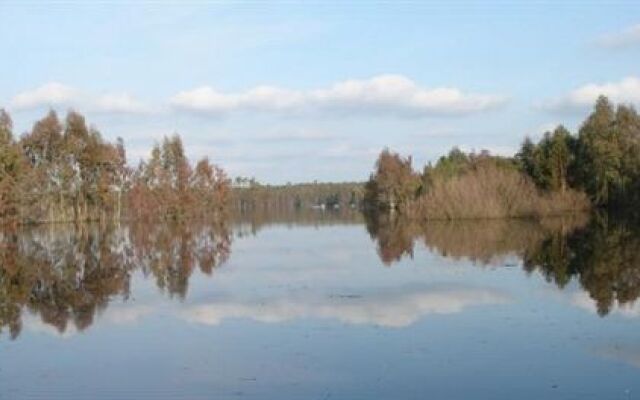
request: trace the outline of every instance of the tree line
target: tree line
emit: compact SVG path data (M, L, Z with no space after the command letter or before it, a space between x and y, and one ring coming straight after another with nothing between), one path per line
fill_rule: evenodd
M360 209L362 204L364 192L363 184L358 182L328 183L317 182L279 185L270 185L262 184L252 178L237 177L233 183L233 209L239 212L274 212L291 211L315 208L327 210L350 209Z
M385 148L380 155L365 189L365 202L369 210L396 210L406 214L431 219L522 217L540 217L593 208L630 209L640 200L640 117L632 106L622 104L615 106L602 95L597 101L592 112L581 125L576 135L572 134L562 125L547 133L536 143L527 137L515 157L503 157L492 155L485 151L478 153L466 153L454 148L434 164L430 163L420 172L414 171L411 157L405 158Z
M204 157L194 167L188 162L180 136L166 137L152 149L149 159L132 168L127 165L126 150L122 138L113 143L104 139L98 129L87 124L84 115L69 110L63 122L53 109L18 138L14 137L12 120L5 110L0 109L0 220L12 223L26 223L62 221L112 220L146 218L177 218L202 215L217 216L225 211L230 191L230 183L224 171Z

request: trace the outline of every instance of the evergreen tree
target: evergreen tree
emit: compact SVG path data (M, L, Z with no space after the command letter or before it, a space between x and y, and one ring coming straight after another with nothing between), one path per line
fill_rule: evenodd
M612 105L606 97L601 96L597 101L594 110L580 128L577 161L577 180L592 198L596 204L603 205L607 204L614 193L617 186L621 184L621 155L618 137L615 127L615 113Z

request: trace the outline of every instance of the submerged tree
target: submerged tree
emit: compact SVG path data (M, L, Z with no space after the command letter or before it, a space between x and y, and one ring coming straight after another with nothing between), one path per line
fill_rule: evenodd
M379 156L376 162L375 169L368 182L365 189L365 200L370 204L378 208L387 209L391 210L401 208L414 198L418 192L420 185L420 181L419 177L413 170L411 157L404 159L398 154L390 152L388 149L384 149Z
M162 145L154 148L149 161L143 164L135 174L127 165L125 145L121 137L114 143L105 140L96 128L88 125L83 115L70 110L62 123L53 109L34 124L31 130L23 135L17 143L13 138L11 118L4 110L0 110L0 222L26 222L108 220L145 216L180 218L202 213L206 209L208 214L220 214L227 205L229 193L229 183L223 170L207 162L202 165L199 174L203 176L197 189L192 188L193 171L185 154L181 138L176 135L163 141ZM204 178L209 179L208 186L202 186Z
M170 138L165 138L161 146L157 145L153 148L148 162L141 163L133 176L132 188L129 194L129 201L132 206L132 212L136 218L155 218L159 215L172 219L179 219L184 217L201 216L218 217L224 214L229 201L230 191L230 181L222 169L215 165L211 164L207 157L197 163L195 168L191 167L186 157L181 139L177 135Z

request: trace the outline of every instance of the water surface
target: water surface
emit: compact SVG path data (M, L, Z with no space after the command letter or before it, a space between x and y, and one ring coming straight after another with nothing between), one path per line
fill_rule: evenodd
M63 399L471 399L628 399L640 397L640 307L634 303L640 292L640 237L632 226L578 218L538 222L493 221L420 225L409 221L317 212L288 216L248 216L224 223L97 225L51 225L3 233L0 254L0 399L58 398Z

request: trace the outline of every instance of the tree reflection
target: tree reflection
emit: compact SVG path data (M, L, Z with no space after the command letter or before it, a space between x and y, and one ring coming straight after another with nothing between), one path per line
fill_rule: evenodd
M538 243L551 235L558 234L564 235L585 224L588 219L584 216L574 216L576 217L535 220L509 219L454 221L435 221L421 227L420 232L421 238L427 248L445 257L456 259L468 259L478 265L504 265L509 257L523 258L527 254L535 249Z
M594 219L588 226L563 236L549 237L539 244L538 249L524 258L524 266L527 271L540 270L547 279L556 283L559 287L563 287L572 277L576 277L595 302L600 315L607 315L615 304L623 305L634 302L640 295L640 230L637 225L623 222Z
M25 313L30 313L62 333L71 327L81 331L91 325L98 314L115 299L129 299L133 273L140 273L152 280L168 296L184 299L188 292L190 278L196 270L209 275L230 256L232 235L227 222L191 222L187 224L178 222L157 224L134 223L122 226L93 224L75 225L51 225L0 231L0 332L7 332L13 339L20 334ZM561 289L573 281L578 283L593 299L600 315L607 315L615 306L631 303L640 296L640 227L635 224L596 217L590 219L577 217L536 221L516 220L494 220L455 222L432 222L424 224L387 214L382 216L365 215L366 228L375 241L380 259L387 266L406 258L411 258L418 243L447 258L468 260L477 265L521 264L527 274L538 274ZM256 230L268 223L268 219L257 218L248 223ZM301 214L290 220L292 224L299 220L313 222L312 216ZM339 220L334 214L327 214L322 223L333 224ZM349 213L348 223L358 223L358 216Z
M600 315L607 315L615 305L622 305L634 302L640 295L640 225L629 222L599 217L576 216L569 218L557 218L538 221L518 220L493 220L446 222L430 222L424 225L398 218L370 215L366 217L368 233L376 240L380 260L388 266L407 256L413 257L414 244L421 240L427 248L447 258L466 259L477 265L505 265L510 256L519 260L527 273L539 272L546 280L562 288L575 279L595 302Z
M132 273L137 270L154 277L159 287L173 296L184 297L187 292L189 277L196 268L209 275L214 268L226 261L230 254L231 234L225 223L208 224L203 222L187 224L133 224L122 228L111 225L51 225L28 229L3 231L0 235L0 331L8 330L12 338L18 337L22 327L22 314L26 309L62 333L71 324L80 331L91 325L96 314L107 307L113 298L129 299Z
M226 223L204 224L191 223L187 224L178 222L170 224L136 224L131 227L132 248L136 265L147 275L151 274L155 279L158 287L166 291L172 296L185 297L187 293L189 277L196 268L209 276L216 266L222 264L228 259L231 249L231 233Z
M410 219L399 216L395 214L381 213L367 213L365 218L366 222L366 227L372 239L375 239L377 243L377 251L380 258L385 265L389 266L395 262L399 261L406 256L413 258L414 241L419 233L419 225Z
M247 212L236 211L233 216L233 219L236 224L234 228L238 236L256 235L263 229L273 225L300 226L310 226L315 227L354 224L362 224L363 219L362 214L359 210L350 208L328 209L300 208L274 208L268 209L262 208L258 208Z

